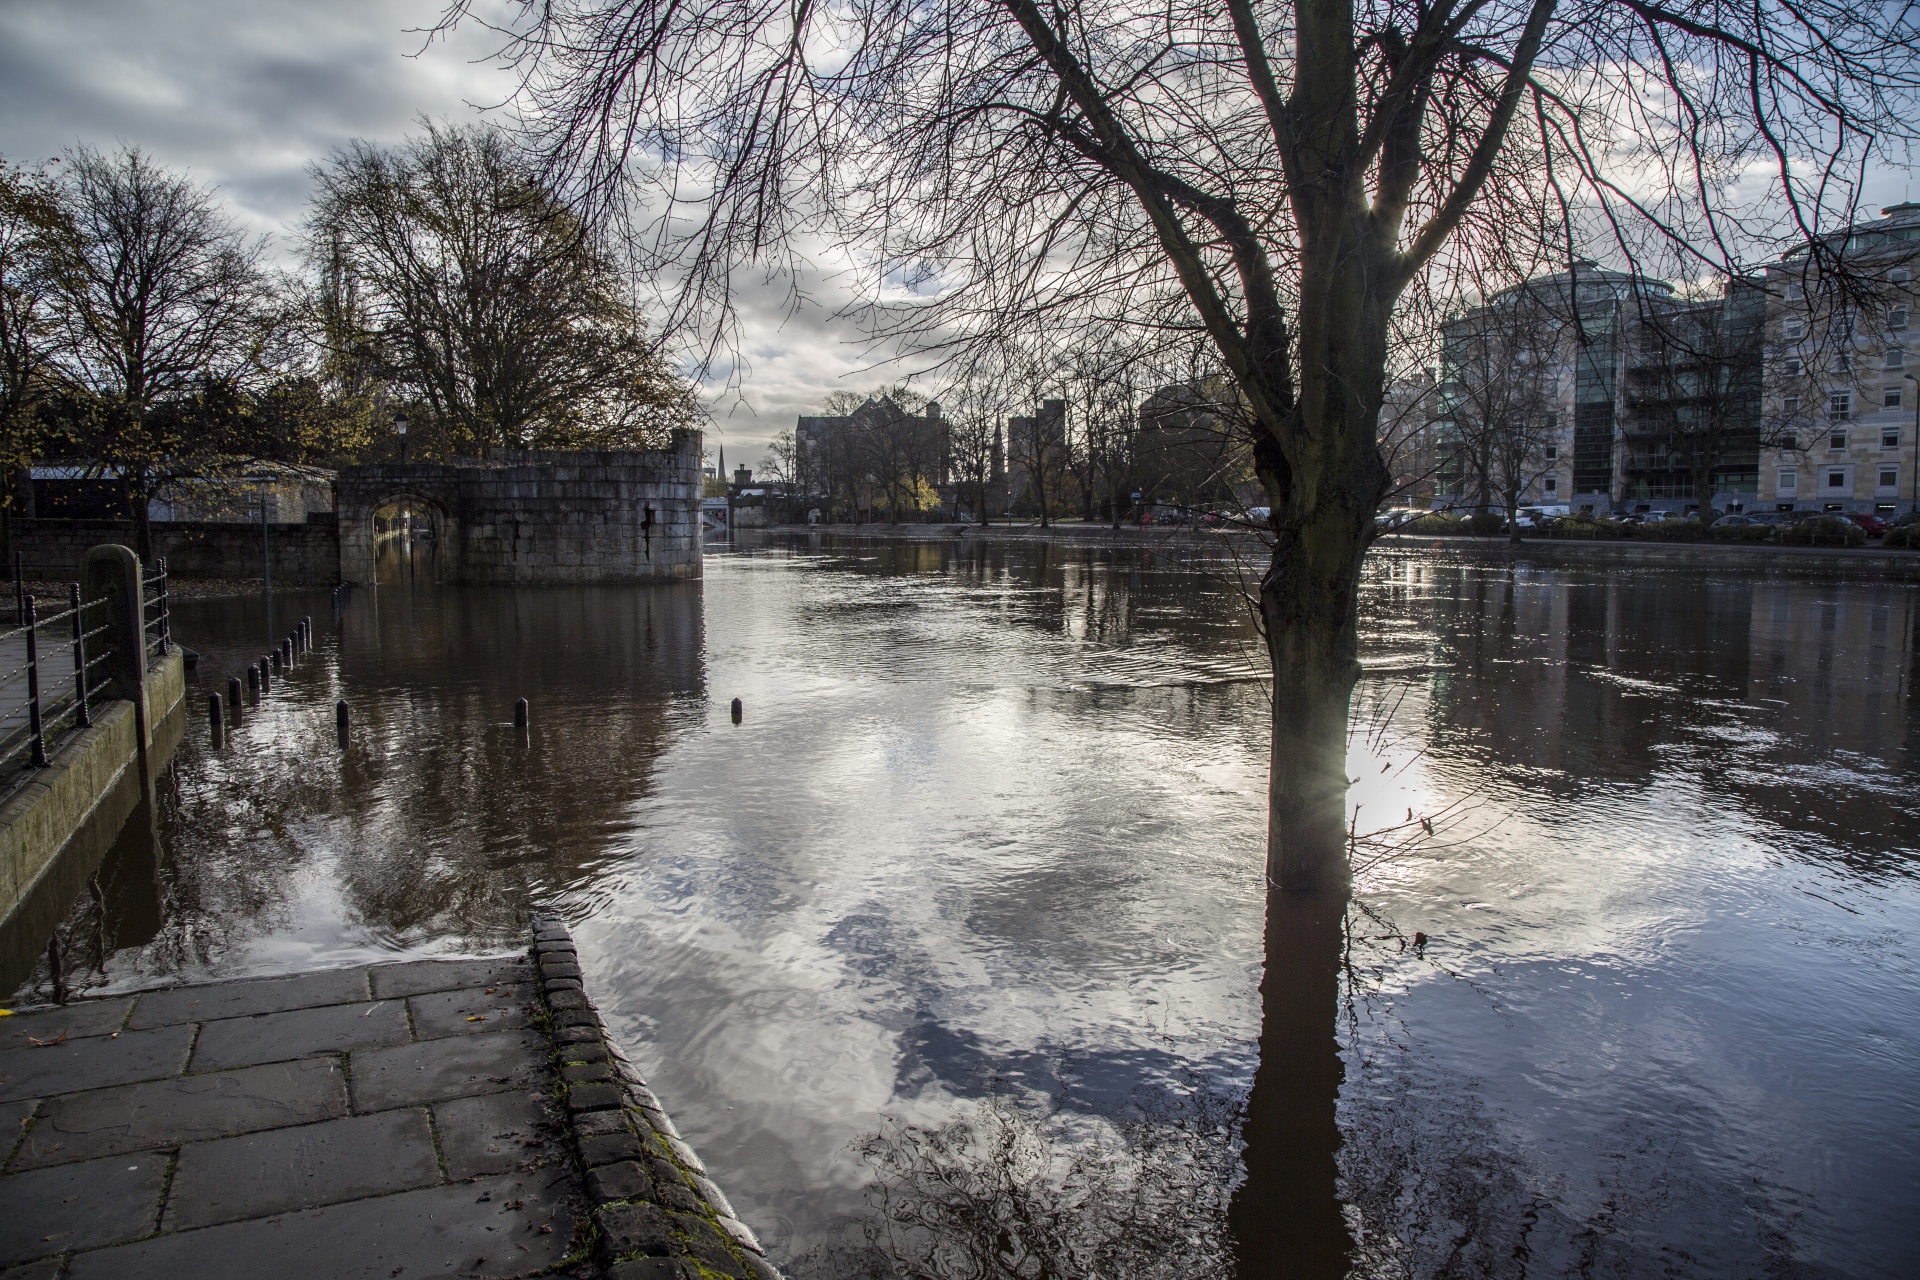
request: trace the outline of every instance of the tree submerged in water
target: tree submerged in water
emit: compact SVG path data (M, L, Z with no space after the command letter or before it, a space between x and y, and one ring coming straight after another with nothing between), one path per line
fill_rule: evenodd
M1225 1208L1236 1165L1231 1111L1225 1100L1197 1089L1150 1115L1110 1118L1031 1111L998 1094L975 1103L961 1116L937 1126L889 1122L854 1148L876 1177L868 1192L876 1215L863 1226L865 1245L834 1247L811 1256L795 1273L875 1280L1177 1280L1226 1273Z

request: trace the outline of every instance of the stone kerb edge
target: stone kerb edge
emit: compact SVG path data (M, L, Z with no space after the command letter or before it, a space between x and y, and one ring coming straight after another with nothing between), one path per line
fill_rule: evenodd
M553 916L534 917L532 952L572 1145L581 1170L591 1216L592 1249L609 1280L781 1280L750 1230L740 1221L691 1148L687 1146L641 1076L607 1032L584 989L575 946L564 924Z

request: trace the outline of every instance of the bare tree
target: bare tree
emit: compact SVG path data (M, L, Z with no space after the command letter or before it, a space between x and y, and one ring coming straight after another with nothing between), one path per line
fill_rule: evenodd
M317 192L308 226L308 252L322 287L324 312L338 357L350 364L359 353L376 353L384 377L425 413L428 436L450 449L649 447L696 419L692 390L660 355L616 261L497 130L428 124L426 134L390 151L356 140L313 172Z
M759 470L767 480L782 484L793 484L798 476L796 437L794 431L784 431L775 436L759 460Z
M62 337L59 374L64 390L56 431L63 446L120 481L141 556L151 555L150 501L166 487L244 462L256 450L243 392L259 375L258 348L273 311L268 278L260 266L262 245L248 240L219 206L213 191L160 168L136 148L108 156L83 146L68 152L58 190L72 230L66 282L58 301Z
M58 302L70 268L74 233L51 179L0 161L0 504L10 520L15 505L14 478L31 462L43 429L42 415L48 401L57 393Z
M1522 494L1548 470L1547 449L1558 438L1559 357L1573 321L1557 294L1545 295L1526 284L1471 310L1445 327L1446 399L1453 449L1475 481L1475 509L1485 511L1490 497L1500 497L1511 541L1520 541L1519 502Z

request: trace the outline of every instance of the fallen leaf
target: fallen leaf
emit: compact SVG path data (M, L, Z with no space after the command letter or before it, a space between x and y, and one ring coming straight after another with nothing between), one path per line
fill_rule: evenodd
M0 1017L9 1017L14 1016L13 1011L9 1009L0 1008Z
M485 1021L485 1017L482 1015L471 1015L466 1018L467 1022Z
M551 1234L552 1230L552 1226L549 1224L541 1224L538 1228L538 1233L543 1234Z
M58 1035L50 1039L43 1040L30 1035L28 1039L33 1047L51 1047L64 1042L67 1038L67 1029L63 1028Z

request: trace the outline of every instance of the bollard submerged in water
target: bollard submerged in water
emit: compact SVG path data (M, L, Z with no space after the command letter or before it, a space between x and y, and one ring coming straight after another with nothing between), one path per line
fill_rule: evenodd
M238 676L230 676L228 680L228 700L230 713L235 724L239 724L242 714L242 685Z
M336 726L341 745L344 749L348 745L350 726L350 708L346 700L342 699L336 702Z
M208 717L211 725L217 734L224 722L224 717L221 694L214 692L208 694Z
M731 719L734 724L738 724L742 722L743 710L743 703L741 699L737 697L731 701Z
M271 656L263 656L260 660L258 667L261 691L263 695L271 691L271 671L273 667Z
M529 704L527 699L523 697L516 701L514 712L514 723L517 728L526 729L529 725Z
M249 695L255 699L259 696L261 684L260 678L261 674L257 666L250 665L246 668L247 674L247 683Z

